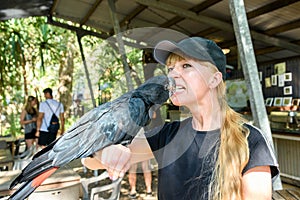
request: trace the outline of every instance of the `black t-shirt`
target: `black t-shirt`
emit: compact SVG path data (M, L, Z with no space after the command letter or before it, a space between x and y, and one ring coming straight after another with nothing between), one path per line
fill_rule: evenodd
M158 196L159 200L179 200L187 199L204 200L208 199L208 188L217 157L219 144L220 130L206 131L197 131L192 128L191 117L181 122L174 122L166 124L159 131L158 128L145 133L151 148L158 163ZM247 123L246 125L250 132L248 139L250 154L249 162L243 171L243 173L256 166L262 166L267 165L271 166L272 178L279 174L278 164L268 142L260 131Z

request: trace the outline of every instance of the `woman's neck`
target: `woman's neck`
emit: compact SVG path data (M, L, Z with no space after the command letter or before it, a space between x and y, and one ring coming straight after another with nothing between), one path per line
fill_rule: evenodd
M191 110L191 108L189 108L193 118L192 123L194 129L200 131L206 131L218 129L221 127L222 112L218 103L211 103L207 104L194 106Z
M193 129L197 130L198 131L209 131L219 129L221 127L220 118L221 117L215 118L211 117L209 118L201 116L197 116L193 115L192 123Z

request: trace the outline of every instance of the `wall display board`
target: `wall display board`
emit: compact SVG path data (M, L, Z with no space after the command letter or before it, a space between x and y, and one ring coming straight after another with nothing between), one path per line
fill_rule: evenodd
M279 105L278 104L280 100L278 100L279 97L286 99L286 101L283 100L282 104L287 101L287 99L300 99L300 58L294 58L283 62L276 63L272 64L260 65L259 64L258 69L261 74L263 82L261 81L264 98L266 102L266 105L271 106ZM272 104L270 98L274 98ZM276 98L278 99L276 103Z
M226 83L226 90L228 105L229 103L230 107L237 109L243 108L248 106L247 103L247 102L249 99L249 95L247 91L247 86L244 80L240 79L237 79L233 80L227 80Z

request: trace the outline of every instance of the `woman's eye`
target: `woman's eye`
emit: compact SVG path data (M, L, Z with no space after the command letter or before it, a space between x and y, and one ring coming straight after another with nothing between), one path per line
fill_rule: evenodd
M170 72L175 68L170 67L168 68L168 72Z
M183 68L187 68L192 67L190 64L183 64Z

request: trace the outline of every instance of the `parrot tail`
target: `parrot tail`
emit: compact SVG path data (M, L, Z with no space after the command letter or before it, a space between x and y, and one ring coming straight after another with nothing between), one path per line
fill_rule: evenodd
M59 169L58 167L54 167L50 169L46 171L45 171L39 175L35 178L31 180L26 182L15 191L9 198L9 200L15 200L26 199L30 194L34 192L36 188L40 186L43 182L45 180L50 176L57 170Z

